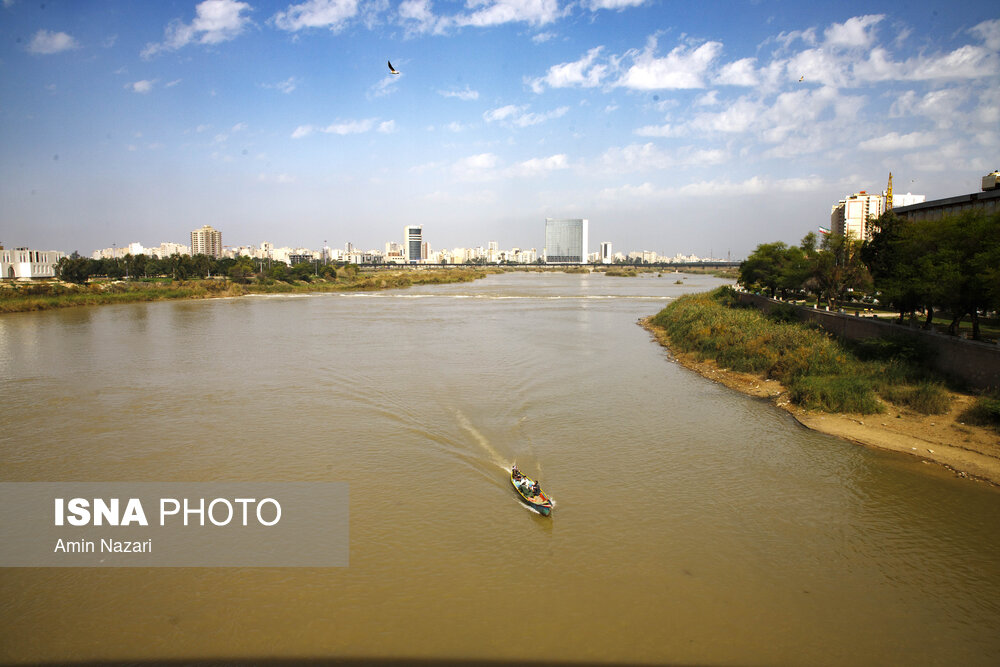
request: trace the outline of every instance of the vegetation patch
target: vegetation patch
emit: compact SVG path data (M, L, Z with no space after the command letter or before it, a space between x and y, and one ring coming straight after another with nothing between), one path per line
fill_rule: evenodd
M978 396L973 404L959 415L959 419L967 423L991 428L1000 433L1000 390Z
M924 415L939 414L945 414L951 406L951 396L940 382L923 381L916 384L885 384L879 388L878 393L883 399L894 404L907 407Z
M109 280L72 284L53 282L5 285L0 292L0 313L35 311L64 307L163 300L242 296L246 294L273 294L404 288L419 284L442 284L471 281L486 275L490 272L474 269L403 270L395 271L359 272L356 267L349 265L337 269L323 277L310 276L308 281L299 279L288 273L282 280L263 273L252 276L241 275L238 279L175 280L165 279L150 281Z
M810 409L867 414L882 412L886 401L926 414L940 414L948 410L950 396L941 383L929 380L929 371L913 361L920 358L908 341L891 341L887 344L868 342L852 349L821 330L796 322L790 314L780 310L768 316L753 308L740 307L735 291L724 286L710 293L682 296L652 318L651 323L666 332L672 346L681 351L694 353L702 359L713 359L721 366L735 371L756 374L778 381L788 389L791 401Z

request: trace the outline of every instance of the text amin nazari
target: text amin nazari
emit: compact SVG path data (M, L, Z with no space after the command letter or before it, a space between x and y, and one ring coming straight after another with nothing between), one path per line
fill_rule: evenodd
M110 539L100 539L100 553L152 553L152 538L144 541L129 541ZM97 553L96 542L92 540L68 540L58 539L53 552L58 553Z

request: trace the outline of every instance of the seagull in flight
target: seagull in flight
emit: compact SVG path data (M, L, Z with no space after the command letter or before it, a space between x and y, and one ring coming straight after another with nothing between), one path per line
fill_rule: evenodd
M392 75L398 75L401 73L395 69L392 65L390 61L387 61L388 67Z

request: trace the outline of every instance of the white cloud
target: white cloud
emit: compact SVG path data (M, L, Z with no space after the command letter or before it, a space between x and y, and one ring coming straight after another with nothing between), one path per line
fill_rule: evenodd
M716 85L755 86L759 84L759 78L755 69L756 58L746 58L724 65L718 72L713 81Z
M210 45L232 40L241 34L251 20L243 14L252 10L249 4L235 0L205 0L196 6L196 18L188 25L177 19L171 21L166 28L163 43L148 43L141 53L143 58L149 58L163 51L177 50L191 43Z
M376 123L376 119L370 118L369 119L355 120L331 124L320 130L321 132L335 134L343 136L345 135L363 133L370 131Z
M561 16L558 0L471 0L467 5L473 7L484 5L484 7L470 14L458 15L452 19L456 25L482 27L498 25L515 22L524 22L535 25L544 25L552 22Z
M793 178L772 180L764 177L754 176L742 181L734 182L726 180L698 181L675 187L660 188L649 182L637 186L627 185L614 188L606 188L599 193L600 199L617 201L635 199L645 199L649 200L682 197L687 198L717 197L720 192L725 192L727 196L751 196L776 192L791 193L814 192L825 186L819 178Z
M982 46L966 45L946 54L929 57L921 56L905 61L902 65L902 78L912 80L973 79L985 77L995 77L1000 71L1000 55L994 50Z
M917 131L902 135L896 132L891 132L882 136L863 141L858 144L862 150L882 151L911 150L916 148L935 144L938 140L935 134Z
M543 158L535 158L522 162L515 166L509 171L510 175L525 177L538 176L553 171L565 169L569 167L566 154L557 154Z
M627 8L640 6L646 3L647 0L585 0L583 5L592 11L605 10L622 10Z
M285 80L270 84L261 84L261 87L267 89L273 89L285 94L289 94L296 90L298 83L298 77L292 76Z
M453 175L460 180L486 180L495 177L494 170L498 161L497 155L490 153L482 153L463 158L454 163L451 168Z
M655 57L657 42L656 37L651 37L645 49L638 53L633 52L634 63L619 80L617 85L639 90L682 89L703 88L711 65L721 51L723 45L718 42L707 42L693 49L684 45L677 46L665 57Z
M164 87L169 88L175 87L175 86L180 84L182 80L183 79L175 79L164 84Z
M532 36L532 42L538 44L543 43L555 38L556 34L552 32L541 32Z
M386 96L395 92L396 86L403 75L387 75L377 83L370 88L367 94L369 98L377 98Z
M549 120L563 116L568 112L569 107L560 107L551 111L539 114L526 112L527 106L508 105L485 112L483 117L486 122L498 122L502 124L518 127L525 127L542 123Z
M322 127L309 124L298 126L290 136L294 139L300 139L317 132L342 136L366 133L374 129L380 132L387 133L395 131L395 121L386 121L378 124L378 118L368 118L366 119L342 121Z
M408 35L430 33L440 33L448 26L448 20L437 17L433 12L430 0L403 0L397 10L400 24L404 26Z
M439 90L438 93L447 98L457 98L464 101L470 101L478 99L479 95L478 91L472 90L467 85L464 90L453 91Z
M244 122L238 122L231 128L230 132L239 132L247 129L248 125Z
M709 166L725 162L729 157L726 151L719 149L707 149L688 146L670 150L658 146L650 142L643 144L633 144L623 147L612 147L601 156L600 162L604 170L610 173L642 172L652 170L661 170L689 166Z
M678 126L667 123L662 125L649 125L640 127L634 131L635 135L650 137L674 137L684 135L684 130Z
M982 22L969 30L970 33L978 37L983 41L986 48L995 51L1000 51L1000 19L995 19Z
M125 87L137 93L144 94L151 92L155 83L155 80L141 80L126 85Z
M532 80L528 83L535 93L541 93L546 85L551 88L579 87L588 88L599 86L608 70L608 65L594 63L603 49L602 45L589 50L586 55L577 61L555 65L550 67L546 75Z
M825 43L831 46L849 48L864 48L870 46L874 39L874 27L883 19L885 15L867 15L848 19L842 24L834 23L824 31Z
M63 32L53 32L45 30L39 30L33 37L27 50L31 53L41 55L48 55L78 48L78 44L74 38L68 34Z
M292 32L310 28L327 28L334 32L341 30L347 22L358 14L358 0L310 0L303 3L291 5L284 11L276 13L270 20L280 29Z

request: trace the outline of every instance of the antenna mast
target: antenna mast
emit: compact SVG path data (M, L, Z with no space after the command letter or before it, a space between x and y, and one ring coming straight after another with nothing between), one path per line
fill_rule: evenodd
M893 206L892 174L889 172L888 184L887 188L886 197L886 201L885 210L888 211L892 210Z

